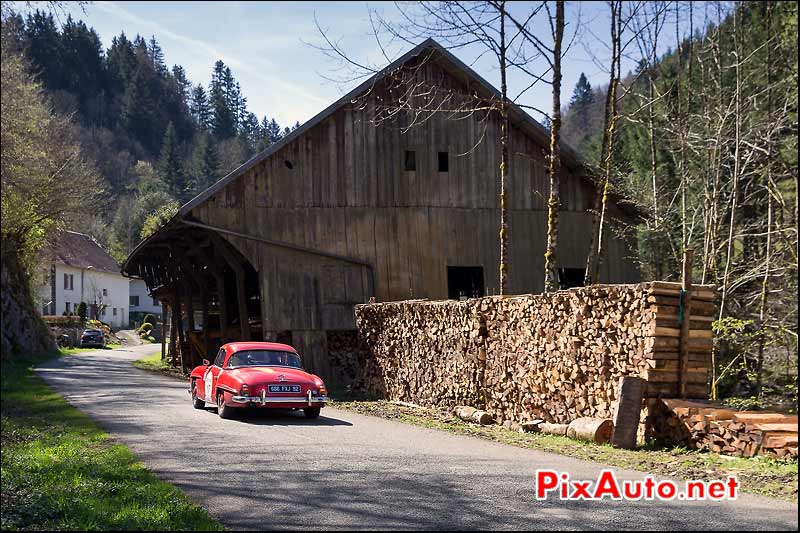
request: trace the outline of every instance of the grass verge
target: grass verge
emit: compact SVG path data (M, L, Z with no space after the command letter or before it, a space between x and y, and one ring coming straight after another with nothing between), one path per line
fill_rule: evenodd
M737 458L693 451L684 448L623 450L604 445L582 442L563 437L542 434L520 433L497 425L481 426L464 422L451 414L440 410L404 406L385 401L339 401L329 404L334 407L429 428L447 431L453 433L478 437L515 446L563 455L628 469L685 479L723 479L729 475L737 475L742 491L798 502L798 463L761 457L749 458Z
M187 379L187 376L179 369L169 366L166 360L162 360L160 351L137 360L132 363L134 367L144 370L158 373L181 379Z
M73 530L223 530L201 507L192 503L175 487L156 478L138 461L127 447L113 442L90 418L71 406L33 373L32 367L53 356L41 356L19 361L2 361L0 410L2 417L2 529ZM85 350L70 350L67 354Z

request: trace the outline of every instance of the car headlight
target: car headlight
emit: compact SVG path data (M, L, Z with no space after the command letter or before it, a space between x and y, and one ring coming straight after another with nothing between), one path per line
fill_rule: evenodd
M248 385L245 384L241 387L240 391L240 395L243 396L249 396L249 389Z

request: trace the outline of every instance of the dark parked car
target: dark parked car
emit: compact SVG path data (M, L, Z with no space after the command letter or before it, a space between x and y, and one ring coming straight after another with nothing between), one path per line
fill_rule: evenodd
M100 330L94 329L88 329L84 330L81 336L80 347L89 347L93 346L95 347L104 348L106 344L105 334Z

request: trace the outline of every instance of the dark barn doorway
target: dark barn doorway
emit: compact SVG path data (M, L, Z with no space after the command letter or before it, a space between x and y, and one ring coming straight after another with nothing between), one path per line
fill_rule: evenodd
M575 287L580 287L584 286L585 268L558 268L559 285L559 289L567 289Z
M447 266L448 282L448 299L455 299L475 298L485 296L483 266L470 267L464 266Z

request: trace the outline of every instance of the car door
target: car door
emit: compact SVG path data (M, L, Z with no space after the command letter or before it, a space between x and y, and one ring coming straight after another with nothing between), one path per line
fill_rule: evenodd
M221 371L225 356L225 352L224 348L221 348L217 355L217 356L212 365L208 367L204 376L204 400L207 402L212 403L216 400L213 396L213 393L216 381Z

